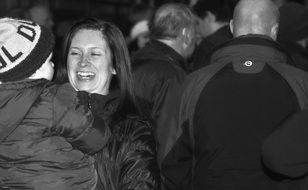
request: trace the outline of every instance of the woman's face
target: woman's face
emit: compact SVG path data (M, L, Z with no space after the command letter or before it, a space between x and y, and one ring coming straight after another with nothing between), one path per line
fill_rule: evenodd
M105 95L109 93L109 87L111 79L113 74L116 74L114 69L112 65L112 56L109 48L105 40L104 40L100 31L87 29L81 29L73 36L71 44L69 48L67 59L68 73L68 77L71 84L76 90L81 91L86 91L90 93L96 93L100 94Z

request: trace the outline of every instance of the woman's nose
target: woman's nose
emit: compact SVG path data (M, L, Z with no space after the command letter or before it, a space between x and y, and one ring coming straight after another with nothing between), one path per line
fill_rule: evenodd
M87 55L83 56L80 62L80 66L84 67L85 66L89 65L90 63L87 56L85 56Z

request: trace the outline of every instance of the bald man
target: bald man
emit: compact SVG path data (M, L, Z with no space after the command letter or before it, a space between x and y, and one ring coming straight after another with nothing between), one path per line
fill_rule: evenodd
M160 154L163 158L161 169L165 189L224 190L274 190L297 189L297 183L266 169L261 158L261 147L264 140L276 127L280 123L289 115L300 110L306 110L308 105L308 74L292 66L292 61L275 41L278 29L279 12L275 4L270 0L242 0L237 4L230 26L235 38L215 50L211 56L209 65L189 75L179 91L168 101L173 107L165 106L161 113L166 115L166 119L159 122L159 126L165 126L166 130L165 135L169 137L164 143L160 150Z
M241 0L237 5L234 12L233 19L230 23L230 27L234 37L237 37L249 34L257 34L267 36L275 40L277 36L278 31L279 13L278 7L272 2L268 0L257 0L259 1L251 0Z

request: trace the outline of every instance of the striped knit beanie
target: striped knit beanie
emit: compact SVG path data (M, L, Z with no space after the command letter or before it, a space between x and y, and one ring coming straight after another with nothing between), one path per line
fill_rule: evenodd
M2 18L0 21L0 82L11 82L25 79L29 77L36 72L36 70L40 68L45 61L53 50L54 44L54 37L51 31L43 26L37 24L30 21L20 20L9 18Z

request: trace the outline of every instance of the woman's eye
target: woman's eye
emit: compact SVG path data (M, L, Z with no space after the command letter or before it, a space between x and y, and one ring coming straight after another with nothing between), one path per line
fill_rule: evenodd
M91 53L92 56L101 56L101 54L99 53Z
M79 53L77 52L70 52L70 55L79 55Z

